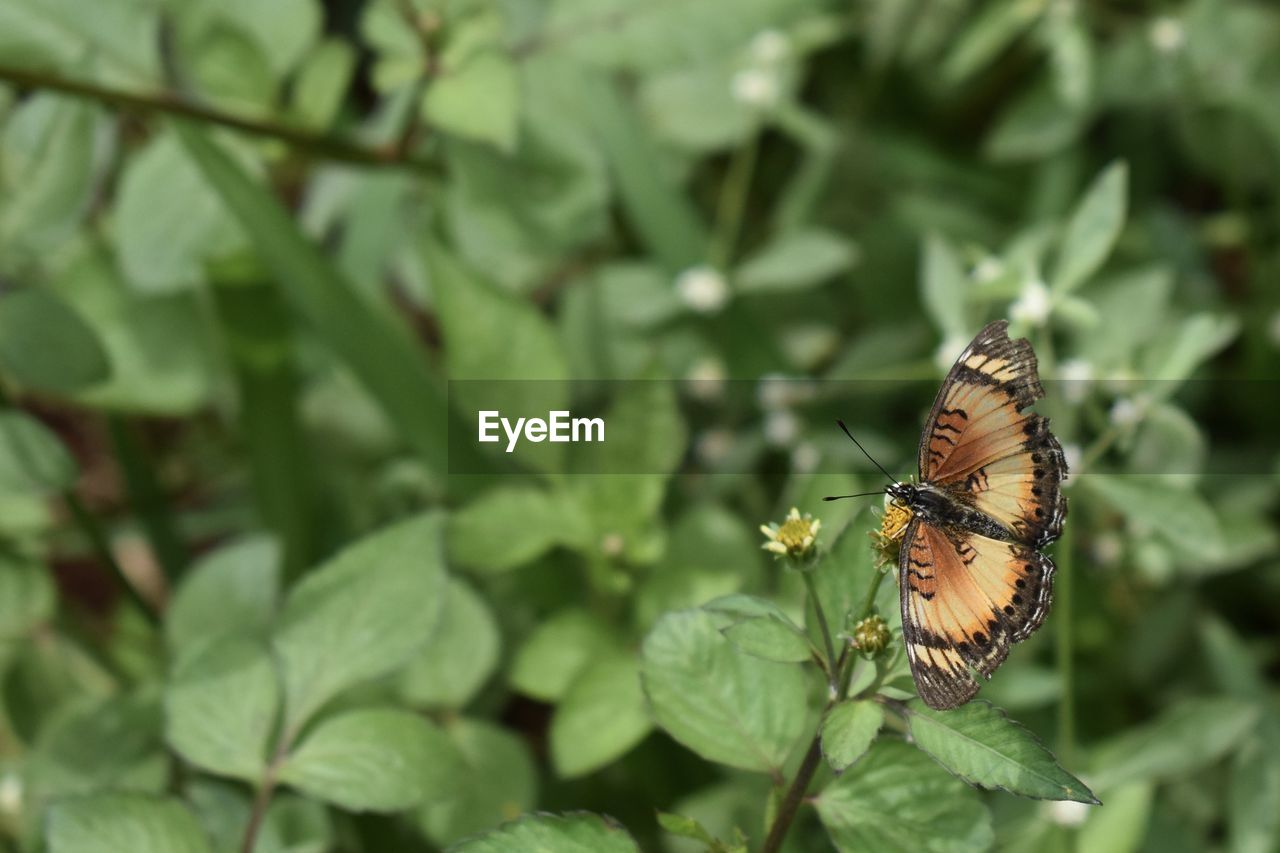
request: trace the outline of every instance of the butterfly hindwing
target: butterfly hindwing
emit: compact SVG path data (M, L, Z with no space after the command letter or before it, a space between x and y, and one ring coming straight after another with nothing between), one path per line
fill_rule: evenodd
M1048 419L1025 409L1045 394L1038 378L1036 357L1026 339L1009 339L1006 321L998 321L985 327L960 356L939 391L920 442L919 465L922 480L944 488L966 504L995 519L1018 540L1037 547L1055 540L1060 534L1067 507L1060 487L1067 470L1062 448L1048 429Z
M965 703L979 690L975 672L988 678L1007 656L1010 644L1026 638L1042 623L1052 594L1053 563L1048 557L1021 543L996 540L968 531L941 528L916 517L906 528L899 559L900 588L903 635L913 676L922 699L932 708L949 709Z

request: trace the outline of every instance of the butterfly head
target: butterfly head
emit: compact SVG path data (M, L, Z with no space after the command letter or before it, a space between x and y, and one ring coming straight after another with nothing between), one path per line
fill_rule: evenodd
M938 522L947 516L950 504L945 495L926 484L906 483L895 483L886 487L886 493L893 499L906 507L913 516L921 516L925 521Z

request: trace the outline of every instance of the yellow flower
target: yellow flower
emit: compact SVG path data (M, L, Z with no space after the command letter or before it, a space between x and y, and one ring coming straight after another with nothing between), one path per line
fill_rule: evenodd
M820 520L812 518L807 512L802 517L797 508L793 507L782 524L771 523L760 527L762 533L767 537L768 541L763 544L762 548L778 555L799 558L807 557L812 551L821 525Z
M882 617L876 615L861 620L853 626L851 645L856 649L868 655L873 656L884 650L892 639L886 622Z
M868 532L874 544L873 548L877 553L876 568L898 563L901 542L905 534L906 528L912 517L912 513L907 506L894 498L887 503L882 517L880 530Z

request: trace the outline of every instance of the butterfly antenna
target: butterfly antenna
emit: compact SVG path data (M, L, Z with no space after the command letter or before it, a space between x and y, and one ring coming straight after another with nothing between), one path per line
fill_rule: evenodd
M865 496L882 495L886 493L884 490L870 492L836 496L826 496L821 499L824 501L832 501L849 498L853 498Z
M898 481L883 468L865 449L852 434L842 420L836 420L839 426L846 435L863 453L887 479L898 486Z

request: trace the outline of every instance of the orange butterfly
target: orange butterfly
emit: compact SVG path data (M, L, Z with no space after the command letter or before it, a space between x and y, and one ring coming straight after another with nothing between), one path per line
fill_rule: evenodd
M1059 537L1068 507L1060 486L1068 471L1064 455L1045 418L1025 409L1045 395L1037 374L1037 359L1027 339L1010 340L1006 321L995 321L983 329L960 355L939 390L918 447L920 484L893 484L886 491L912 515L903 534L898 564L903 635L912 674L921 698L933 709L952 709L969 701L980 688L974 672L989 678L1007 656L1010 644L1026 639L1042 623L1051 602L1054 565L1039 549Z

